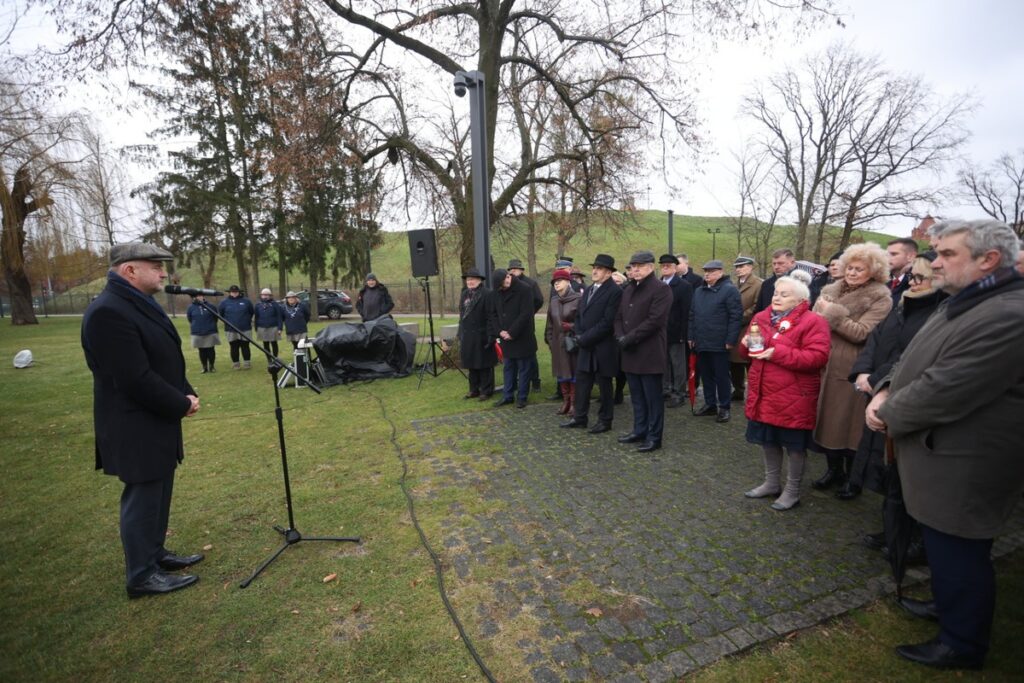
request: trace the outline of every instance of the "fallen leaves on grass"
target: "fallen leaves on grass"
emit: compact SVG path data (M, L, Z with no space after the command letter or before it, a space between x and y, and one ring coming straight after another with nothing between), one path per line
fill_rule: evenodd
M328 583L337 579L338 574L333 572L323 577L322 582L324 583Z
M593 607L584 611L588 614L596 618L599 618L603 616L603 611L598 607Z

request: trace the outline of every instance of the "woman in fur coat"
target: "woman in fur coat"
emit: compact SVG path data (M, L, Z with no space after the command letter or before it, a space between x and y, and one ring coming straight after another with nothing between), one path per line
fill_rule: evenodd
M863 348L870 333L888 314L892 306L891 292L885 284L888 274L887 253L876 243L853 244L845 250L840 260L843 278L823 288L813 310L825 318L831 330L831 353L822 378L814 438L816 449L827 454L827 471L811 485L819 490L843 483L850 467L861 436L866 405L864 396L851 385L848 378L854 362Z

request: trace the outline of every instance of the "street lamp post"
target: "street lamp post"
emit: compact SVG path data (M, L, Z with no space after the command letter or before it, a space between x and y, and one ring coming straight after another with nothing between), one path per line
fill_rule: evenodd
M457 71L454 77L454 92L460 98L470 93L471 173L473 189L474 224L474 258L477 269L485 278L485 287L490 281L489 215L490 209L490 200L488 172L487 137L484 83L484 74L479 71Z
M717 234L721 233L721 228L713 228L715 229L708 228L707 232L712 235L712 241L713 239L712 248L712 260L716 259L716 242Z

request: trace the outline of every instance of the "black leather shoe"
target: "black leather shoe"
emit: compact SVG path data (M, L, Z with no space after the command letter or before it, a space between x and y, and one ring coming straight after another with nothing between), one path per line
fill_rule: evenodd
M463 396L464 399L468 399L479 398L480 394L479 392L470 392Z
M717 406L705 404L701 409L694 413L695 416L709 416L718 414L718 410Z
M818 479L812 482L812 487L818 490L824 490L829 488L834 484L839 484L842 480L842 471L837 468L828 468L824 474Z
M611 430L611 425L607 423L599 422L598 423L589 429L588 428L588 433L593 434L598 434L606 432Z
M204 555L200 553L186 556L178 555L172 552L168 552L168 554L159 559L157 562L161 569L168 571L180 570L200 562L204 559Z
M480 401L485 401L489 400L492 396L494 392L485 392L480 395L479 398Z
M503 397L493 403L494 407L500 407L514 403L513 399L507 399Z
M527 408L526 407L528 402L524 401L516 401L516 408L521 409Z
M863 541L864 545L873 550L883 550L886 546L885 531L872 534L868 534L863 537Z
M127 594L130 600L148 595L160 595L182 589L192 585L198 581L199 576L189 575L172 575L157 571L141 583L127 586Z
M645 436L631 432L629 433L618 437L618 442L626 444L627 443L636 443L645 441Z
M980 670L983 665L983 657L972 655L965 655L958 653L946 644L936 638L929 641L914 645L903 645L896 647L896 654L910 661L939 669L961 669Z
M587 428L588 421L584 419L584 420L577 419L576 417L571 417L568 421L560 423L560 428Z
M847 482L846 484L835 493L835 498L842 500L852 500L858 497L862 491L861 486Z
M624 397L621 395L615 395L613 401L614 405L622 405L624 402Z
M661 449L661 441L646 441L637 448L637 452L645 453L650 452Z
M730 398L735 401L742 401L744 398L744 394L743 390L734 390Z
M910 614L919 618L937 622L938 616L935 601L923 601L905 597L897 599L897 604Z
M718 423L724 423L729 421L731 417L730 409L720 409L717 414L716 421Z

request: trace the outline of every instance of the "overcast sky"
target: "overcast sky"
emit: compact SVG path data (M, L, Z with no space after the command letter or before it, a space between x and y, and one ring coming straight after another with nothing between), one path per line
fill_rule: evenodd
M738 115L740 103L752 84L809 54L823 50L836 41L845 41L861 52L876 54L891 71L922 75L941 97L968 92L980 104L969 125L973 135L965 153L976 162L986 164L1001 154L1024 146L1024 128L1020 125L1024 90L1024 51L1018 34L1024 23L1024 2L1013 0L847 0L844 28L826 24L803 36L781 35L749 43L723 41L698 64L699 110L707 135L705 154L693 181L674 197L658 179L652 179L649 193L639 201L654 209L672 209L680 215L728 215L735 212L737 200L730 156L752 132L752 125ZM137 112L133 115L114 112L108 107L96 111L114 145L148 143L146 135L154 120ZM50 33L47 20L35 15L24 18L11 42L19 49L26 49L40 36ZM931 208L933 215L977 217L981 211L964 202ZM875 228L896 234L909 234L916 221L897 218ZM8 19L15 0L0 0L0 17ZM69 106L88 107L86 98L71 96Z
M714 54L709 54L701 104L710 139L703 175L685 189L683 196L671 197L652 187L652 204L666 203L652 208L671 208L682 214L719 215L735 211L735 182L728 169L732 154L753 128L737 114L740 102L753 83L837 41L846 41L861 52L878 55L891 71L921 75L943 97L965 92L976 98L980 106L968 125L973 134L965 152L976 162L985 164L1002 154L1024 146L1024 53L1019 34L1024 22L1024 2L1010 0L850 0L845 29L837 26L823 27L797 41L781 36L769 45L722 44ZM932 208L932 214L948 217L980 217L981 210L963 202ZM875 228L896 234L909 234L915 221L897 218Z

